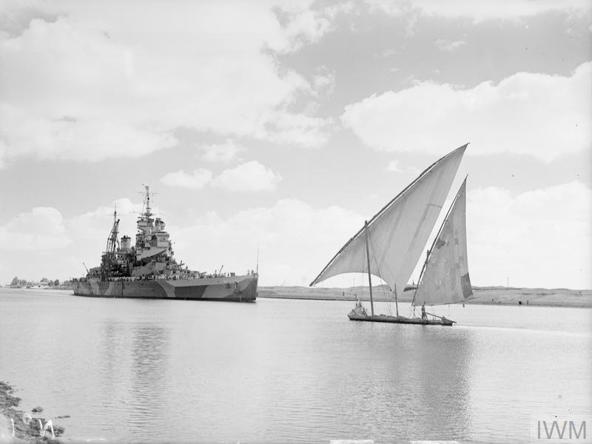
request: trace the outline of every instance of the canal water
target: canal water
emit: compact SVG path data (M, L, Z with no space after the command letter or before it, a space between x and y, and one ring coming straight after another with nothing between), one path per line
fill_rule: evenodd
M86 298L72 296L68 292L0 289L0 379L12 384L24 410L43 405L45 418L67 415L71 417L54 421L65 427L64 440L140 442L187 441L294 442L327 442L332 439L372 439L378 442L407 442L411 440L457 440L463 442L530 441L537 421L557 414L559 418L592 417L592 313L590 309L519 306L489 306L443 307L439 312L459 322L452 328L350 322L345 315L353 307L351 302L261 299L252 304L212 302ZM378 306L385 313L390 307Z

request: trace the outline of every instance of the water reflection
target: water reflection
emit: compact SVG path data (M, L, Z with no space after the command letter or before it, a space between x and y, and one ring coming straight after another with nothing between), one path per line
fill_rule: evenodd
M359 426L357 438L370 437L390 441L394 440L461 439L466 435L469 425L468 402L469 387L467 377L471 345L466 336L450 329L397 325L377 326L359 326L359 332L368 336L364 339L365 350L362 356L353 359L353 367L364 366L364 370L357 368L346 380L348 394L346 398L352 401L349 420ZM359 375L365 375L361 381Z
M118 375L115 374L120 367L117 362L122 352L122 339L124 331L122 326L111 319L107 319L102 326L101 338L102 344L101 351L102 363L101 374L103 387L111 399L113 393L113 385L116 380Z
M469 337L463 331L441 328L431 329L427 327L420 327L417 331L419 338L414 355L413 369L418 375L417 386L413 393L417 393L419 402L415 405L411 404L407 409L418 413L413 432L409 430L411 437L426 439L462 439L467 436L470 425L470 412L469 405L470 383L469 379L470 369L471 345Z
M450 328L354 323L345 318L352 303L310 301L262 300L250 305L169 301L149 301L74 298L66 295L25 293L3 300L0 288L0 312L18 313L0 323L0 350L7 351L11 359L0 359L0 373L18 388L24 406L43 405L48 415L68 413L65 438L76 442L88 439L125 442L212 442L316 442L342 438L373 439L377 442L406 442L425 439L492 442L528 440L531 414L551 406L557 412L590 412L590 309L472 307L468 313L452 312L459 325ZM29 352L31 348L15 347L24 334L43 354ZM505 328L491 328L493 319L499 319L501 310Z
M305 336L298 329L299 323L276 325L273 332L277 341L266 345L273 347L263 352L274 356L275 362L266 379L260 416L266 418L267 427L278 439L309 441L337 439L373 439L380 442L439 439L456 440L468 436L470 427L469 385L467 376L470 372L471 342L465 332L449 328L359 323L355 323L341 318L309 320ZM309 424L319 424L314 429Z
M140 439L152 436L156 433L161 436L165 423L164 416L169 416L166 392L167 391L166 380L169 336L168 329L155 325L140 325L133 326L132 333L132 350L131 379L129 419L129 428L134 429L134 435Z

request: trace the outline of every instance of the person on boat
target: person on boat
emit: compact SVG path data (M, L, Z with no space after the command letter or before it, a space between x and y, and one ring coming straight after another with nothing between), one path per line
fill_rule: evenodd
M421 317L424 321L425 319L426 321L427 317L425 309L425 303L423 303L421 309Z
M366 311L361 302L358 296L356 294L356 303L353 312L359 315L363 315L365 316L367 315Z

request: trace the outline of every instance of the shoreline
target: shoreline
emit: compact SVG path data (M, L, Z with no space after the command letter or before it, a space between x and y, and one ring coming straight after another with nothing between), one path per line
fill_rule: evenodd
M571 308L592 308L592 290L547 289L537 288L495 287L473 287L473 297L465 302L466 305L492 305L515 306L564 307ZM291 286L258 287L258 298L316 300L339 301L355 301L358 297L362 301L369 301L368 287L336 288L318 288ZM386 285L376 286L373 293L375 302L395 302ZM398 296L398 302L411 302L413 297L413 289L408 289Z
M497 287L473 287L473 296L464 303L468 305L486 305L556 307L577 308L592 308L592 290L551 289L537 288ZM314 300L325 301L346 301L355 302L357 298L364 302L369 302L368 287L334 288L291 286L259 286L257 298L268 299ZM385 285L374 287L374 302L394 302L394 299ZM413 289L409 288L398 297L399 302L408 303L412 301ZM71 291L72 289L53 288L41 289L11 288L15 290L30 291ZM4 289L9 287L0 287Z

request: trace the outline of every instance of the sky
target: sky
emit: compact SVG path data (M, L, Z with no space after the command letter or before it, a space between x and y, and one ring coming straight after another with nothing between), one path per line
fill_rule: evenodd
M592 4L586 0L514 0L503 3L483 0L237 1L1 1L0 7L0 284L17 277L31 280L72 278L84 275L84 265L97 266L112 223L114 205L121 219L121 232L133 236L144 183L156 193L152 202L171 234L176 257L194 269L244 272L259 265L260 285L307 285L350 237L385 204L434 161L454 148L470 142L449 197L468 173L467 216L469 268L473 285L592 288ZM325 286L362 285L360 275L326 280Z

